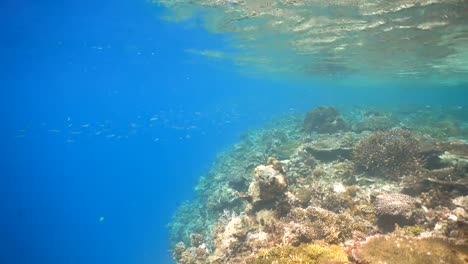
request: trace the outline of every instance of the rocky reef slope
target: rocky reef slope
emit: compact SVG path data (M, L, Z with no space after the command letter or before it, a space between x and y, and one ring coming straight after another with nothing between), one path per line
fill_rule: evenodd
M333 107L317 107L305 115L291 115L282 117L261 129L245 133L239 142L220 155L209 172L201 178L196 188L197 198L180 206L174 216L170 229L173 257L179 264L218 263L410 263L468 263L468 117L462 109L431 108L414 111L401 110L393 112L370 109L352 109L341 113Z

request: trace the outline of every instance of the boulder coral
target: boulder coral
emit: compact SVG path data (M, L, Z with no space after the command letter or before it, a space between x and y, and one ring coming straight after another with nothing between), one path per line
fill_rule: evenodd
M418 212L417 207L420 202L415 198L411 197L411 196L399 193L386 193L375 196L373 203L375 209L375 213L378 217L379 223L384 229L388 229L392 230L396 224L401 226L405 225L410 224L412 219Z
M304 121L304 129L306 133L316 132L320 134L325 134L336 133L342 131L347 130L348 126L347 125L335 107L330 107L320 106L307 113L306 117Z

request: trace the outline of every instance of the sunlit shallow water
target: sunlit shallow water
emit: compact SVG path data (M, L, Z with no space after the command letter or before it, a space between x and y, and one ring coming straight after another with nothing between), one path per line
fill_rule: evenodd
M212 32L229 34L229 42L233 50L229 51L215 50L191 50L199 55L229 60L240 66L243 71L251 73L257 69L296 76L320 77L336 79L353 76L363 76L368 79L390 80L399 79L429 79L433 82L453 85L466 81L468 50L466 43L468 39L468 5L467 1L443 0L353 1L236 0L230 1L207 0L199 1L169 1L161 0L156 2L169 8L167 19L181 21L195 18L200 20L196 23Z

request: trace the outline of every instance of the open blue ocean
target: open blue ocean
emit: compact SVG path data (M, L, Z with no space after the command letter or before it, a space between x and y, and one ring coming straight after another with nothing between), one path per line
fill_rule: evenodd
M227 1L143 0L63 1L2 0L0 6L0 108L2 115L0 134L0 264L77 264L324 263L384 263L366 256L366 239L411 239L426 242L427 237L442 239L437 248L431 248L417 256L437 256L441 262L426 259L410 262L386 256L387 263L467 263L468 231L468 6L467 1L357 1L353 5L342 1ZM312 254L312 246L346 255L322 259ZM445 246L465 257L441 256ZM332 225L335 231L318 232ZM285 252L290 256L287 261L279 256Z

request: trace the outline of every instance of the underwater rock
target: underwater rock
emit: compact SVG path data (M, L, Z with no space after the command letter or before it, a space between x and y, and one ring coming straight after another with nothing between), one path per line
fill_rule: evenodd
M208 259L207 263L226 263L225 261L221 262L219 260L225 260L230 258L237 253L247 250L246 247L248 246L243 242L247 239L247 234L253 229L254 225L251 219L250 219L244 215L232 215L231 219L226 219L226 221L222 221L218 223L214 232L215 241L214 243L215 249L212 255ZM236 263L234 262L226 262L229 263Z
M445 152L440 145L439 146L440 142L435 140L432 138L425 136L418 138L420 144L419 145L420 149L419 150L419 155L421 159L425 161L424 166L425 168L430 170L443 168L447 166L441 159L440 156Z
M208 248L205 244L201 244L198 246L194 246L187 248L183 242L178 242L175 246L172 251L173 258L178 262L176 263L185 264L206 264L209 256L209 252Z
M209 222L205 220L206 214L206 210L203 210L199 204L194 202L183 202L179 207L175 213L173 217L173 221L168 225L170 232L170 240L172 244L177 244L175 243L182 242L186 245L191 245L191 240L190 235L197 233L201 234L205 238L209 238L208 229ZM214 218L213 222L217 220Z
M364 117L360 120L352 125L352 130L357 132L368 131L381 131L388 130L398 125L399 121L394 115L390 114L378 112L374 111L364 113Z
M269 157L267 161L267 164L272 166L272 168L279 172L284 173L284 171L282 165L280 161L272 157Z
M468 168L468 158L463 156L455 155L457 154L452 154L448 152L445 152L445 153L439 156L440 157L442 162L453 166L457 166L464 167Z
M445 167L431 170L427 170L421 173L406 177L402 180L403 191L404 193L413 194L417 194L425 192L430 193L433 195L439 193L445 193L431 197L438 203L446 206L450 203L449 200L454 197L451 193L457 194L455 192L464 193L468 192L468 164L455 162L449 167ZM448 157L445 155L441 155L442 161L448 164L446 158Z
M327 107L321 106L314 109L307 114L304 123L304 129L306 133L316 132L320 134L327 134L339 132L347 130L348 127L344 120L341 117L338 111L333 107Z
M278 163L271 161L274 165L261 165L256 167L255 170L254 180L251 183L249 187L248 194L254 207L258 205L264 204L271 201L277 200L283 196L287 189L288 183L286 177L281 173L282 169Z
M186 251L186 247L184 243L182 242L178 242L174 247L172 251L173 257L176 261L180 261L182 258L183 253Z
M438 264L442 263L459 264L467 263L468 257L466 248L458 247L449 243L448 241L440 238L431 237L425 238L418 238L393 235L382 236L384 235L379 235L368 238L366 242L362 243L360 247L352 251L351 255L353 260L358 263L394 263L417 264Z
M201 245L203 242L203 235L198 233L192 233L190 236L190 240L191 244L193 247L197 247Z
M412 177L413 183L407 184L409 188L412 184L414 186L417 184L422 185L421 191L429 191L435 189L440 191L451 192L457 190L463 193L468 192L468 167L464 164L457 163L453 166L427 171L425 173L418 176Z
M464 158L468 159L468 145L465 141L461 140L451 140L453 141L444 142L439 144L443 149L451 154Z
M461 196L457 197L452 200L453 204L457 206L468 210L468 195L464 195L466 196Z
M315 138L312 142L304 144L303 149L312 155L319 160L324 161L330 161L339 160L350 159L352 155L354 145L359 141L360 136L356 134L352 133L344 133L340 134L335 134L328 136L319 136Z
M313 170L317 163L317 161L314 156L310 153L301 145L288 160L283 161L283 167L286 174L293 184L299 178L304 178L312 175Z
M355 147L353 154L353 162L355 163L357 172L364 172L372 176L378 176L390 179L397 180L405 176L418 174L422 168L423 161L419 160L419 143L410 131L399 129L391 129L393 130L375 132L368 137L361 140Z

